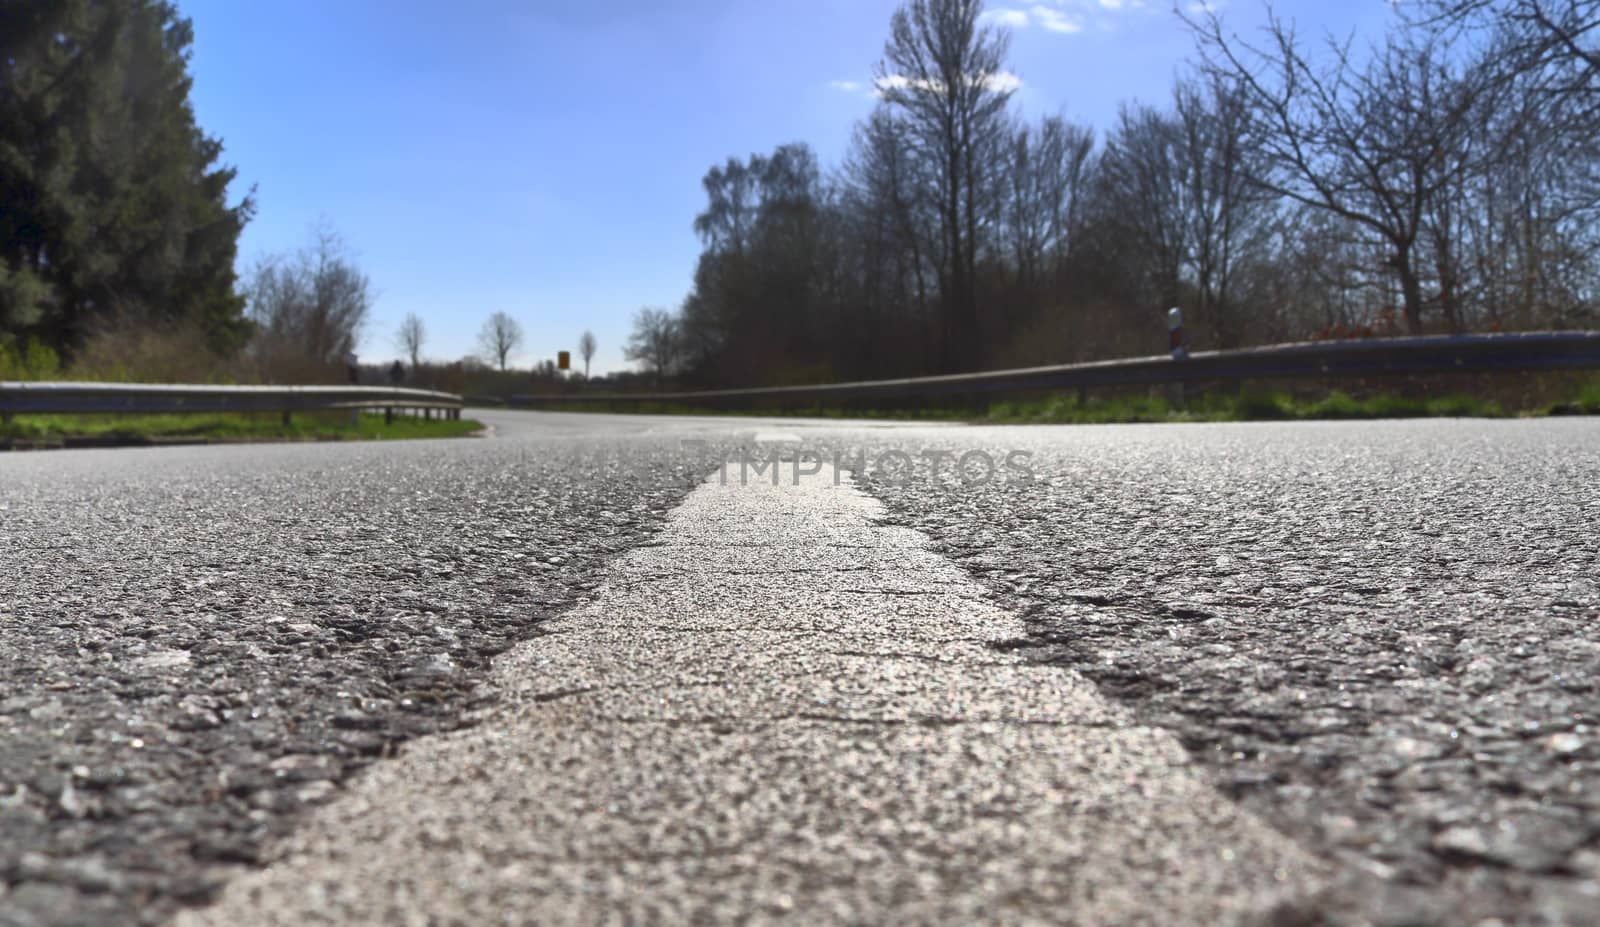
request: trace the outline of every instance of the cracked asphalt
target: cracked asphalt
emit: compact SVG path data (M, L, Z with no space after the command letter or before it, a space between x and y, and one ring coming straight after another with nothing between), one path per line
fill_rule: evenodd
M1041 898L1068 902L1037 919L1071 922L1075 912L1158 910L1211 869L1173 865L1171 885L1138 882L1187 829L1123 827L1132 844L1100 841L1092 815L1064 816L1062 776L1127 784L1088 790L1115 821L1139 822L1141 788L1209 811L1221 845L1289 860L1276 868L1236 866L1211 895L1218 916L1313 924L1600 924L1600 682L1600 423L1595 420L1054 428L868 428L842 423L487 413L497 437L459 442L49 452L0 456L0 925L164 923L179 909L240 911L240 893L320 849L318 822L339 819L412 762L451 788L532 811L564 802L566 829L485 823L509 861L483 884L541 884L557 898L632 898L632 912L848 920L862 911L967 921L986 892L1008 885L1021 920ZM747 512L714 530L749 543L704 545L682 570L659 559L718 454L769 429L793 432L820 451L947 450L1027 451L1034 477L968 485L955 475L863 473L871 514L821 506L824 516L895 537L915 570L874 562L869 544L855 570L815 561L826 549L789 544L778 572L762 541L782 513ZM447 782L454 759L510 757L547 789L516 792L499 779ZM791 709L822 696L853 712L972 711L972 723L861 724L855 715ZM830 844L807 826L884 810L884 830ZM475 812L467 803L422 831L443 860ZM968 848L980 875L961 892L935 846ZM493 735L540 713L565 719L515 742ZM670 592L669 612L600 609ZM1128 902L1105 909L1077 906L1087 885ZM1111 733L1146 741L1126 751L1080 740ZM343 883L321 895L335 912L363 889ZM613 777L572 774L599 755L612 757ZM389 819L381 795L358 822L380 831ZM860 596L871 592L877 631L864 631ZM731 589L765 605L730 612ZM678 802L652 813L651 790ZM944 822L969 842L942 843ZM888 797L860 783L902 784ZM1035 710L1048 724L1009 725Z

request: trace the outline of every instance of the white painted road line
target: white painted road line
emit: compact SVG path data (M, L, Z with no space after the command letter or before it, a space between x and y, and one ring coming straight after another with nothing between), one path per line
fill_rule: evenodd
M1324 876L1317 862L1212 790L1169 734L1137 725L1073 672L1028 664L988 644L1021 635L1022 622L988 603L980 589L913 531L878 524L879 504L825 470L800 486L704 484L673 513L659 543L620 557L596 600L551 623L550 632L504 655L494 673L505 700L469 730L414 742L398 758L376 765L305 822L271 867L231 883L217 906L180 917L182 925L429 924L715 922L1203 924L1268 922L1316 893Z

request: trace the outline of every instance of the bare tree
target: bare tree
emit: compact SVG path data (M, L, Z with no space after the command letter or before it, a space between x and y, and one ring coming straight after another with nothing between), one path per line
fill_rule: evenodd
M1579 324L1590 315L1600 236L1596 236L1600 194L1600 4L1600 0L1427 0L1410 11L1410 28L1424 32L1460 32L1489 51L1475 65L1491 78L1500 96L1499 105L1485 113L1477 133L1490 140L1492 154L1475 174L1458 180L1450 193L1432 203L1426 226L1439 279L1440 303L1447 316L1473 313L1497 326L1528 327L1544 324Z
M1144 104L1123 105L1117 127L1109 136L1100 171L1100 203L1106 225L1118 231L1117 241L1127 243L1125 259L1150 291L1140 293L1140 301L1153 307L1178 303L1184 259L1189 249L1186 193L1182 175L1184 160L1182 129L1173 115Z
M1036 286L1044 264L1053 217L1047 185L1050 181L1048 158L1044 151L1040 132L1024 124L1016 127L1008 141L1008 156L1003 161L1005 169L1000 232L1005 241L1019 286L1025 289Z
M1486 70L1466 61L1444 31L1412 35L1393 31L1359 68L1348 45L1332 47L1329 62L1318 63L1309 58L1292 29L1274 15L1269 21L1267 47L1260 50L1225 34L1215 14L1197 25L1208 68L1215 77L1240 89L1252 113L1252 137L1273 168L1254 180L1279 196L1344 217L1379 237L1389 247L1388 263L1400 286L1403 312L1409 332L1421 333L1424 308L1423 261L1417 250L1431 202L1473 165L1491 142L1472 131L1493 84Z
M502 372L506 370L509 355L523 343L523 334L520 324L505 312L496 312L487 319L478 336L479 347L485 358L495 363Z
M257 328L251 351L269 377L323 377L332 369L342 368L345 358L352 353L368 317L373 299L370 279L359 269L349 248L331 227L321 224L313 230L312 242L294 255L263 258L252 273L247 290L247 313Z
M1600 108L1592 60L1600 46L1600 0L1408 0L1371 32L1343 43L1298 36L1281 20L1242 40L1195 12L1201 59L1165 102L1127 108L1099 146L1095 135L1059 117L1023 122L1004 99L1017 80L1004 71L1005 34L984 29L975 0L897 0L892 32L874 73L879 105L858 124L843 165L829 172L801 144L719 162L704 176L705 204L694 225L703 246L677 320L684 338L662 357L651 349L671 315L648 319L628 345L637 367L702 388L918 375L987 363L1025 365L1147 352L1163 334L1157 309L1181 305L1200 347L1443 329L1592 326L1600 315L1600 133L1586 114Z
M1246 97L1234 85L1212 80L1203 83L1181 82L1175 90L1174 108L1182 142L1185 219L1188 225L1186 264L1194 287L1198 320L1210 326L1217 348L1237 347L1242 335L1232 289L1240 263L1262 248L1274 214L1276 197L1262 190L1255 180L1271 171L1271 165L1257 154L1248 137L1250 114Z
M915 360L908 369L921 371L934 368L939 347L933 340L938 322L927 314L932 305L929 295L938 285L939 268L933 256L939 248L931 174L925 161L918 157L905 121L884 104L856 129L851 152L844 168L844 203L859 243L845 252L859 257L863 304L858 314L863 331L862 356L866 370L882 371L884 362ZM889 353L876 350L880 337L894 331L902 340Z
M597 340L591 331L585 330L579 338L578 347L579 353L584 362L584 371L585 379L589 378L591 361L597 350Z
M408 313L395 334L395 346L409 358L412 370L416 370L420 361L420 352L425 342L426 334L423 322L415 313Z
M628 360L643 363L654 374L658 387L676 368L680 357L682 341L680 320L668 310L648 307L639 310L634 319L634 327L623 352Z
M1059 115L1044 118L1038 129L1033 164L1038 177L1034 185L1044 202L1044 211L1049 223L1045 240L1047 251L1057 266L1070 258L1083 222L1083 208L1090 171L1089 167L1094 146L1094 133L1091 128L1071 123Z
M976 284L978 257L990 186L988 154L998 153L1006 133L1005 106L1015 86L1003 69L1009 42L1006 32L979 25L982 0L910 0L895 13L875 82L882 99L904 119L921 155L930 161L941 230L942 369L952 371L974 367L981 357Z
M1600 43L1595 40L1600 31L1600 0L1427 0L1421 5L1422 15L1413 15L1413 21L1423 26L1458 25L1494 31L1499 42L1496 65L1512 72L1557 68L1567 78L1548 87L1563 94L1600 95ZM1590 105L1600 104L1600 100L1590 100Z

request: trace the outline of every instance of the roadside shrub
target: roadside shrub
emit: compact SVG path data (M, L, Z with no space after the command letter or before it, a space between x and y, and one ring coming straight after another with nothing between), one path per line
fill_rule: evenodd
M60 376L60 362L57 353L36 339L31 338L21 343L11 338L0 336L0 380L27 381L53 380Z
M1341 391L1333 391L1328 395L1306 406L1302 415L1308 418L1321 419L1351 419L1367 417L1363 405L1346 393Z
M1026 418L1020 403L1006 400L994 403L990 406L988 416L992 419L1009 421L1022 419Z
M1386 394L1382 394L1368 398L1364 404L1368 418L1410 418L1426 416L1429 411L1427 402L1423 400Z
M66 373L73 379L113 382L180 383L231 383L240 381L239 370L233 362L214 352L204 331L194 326L155 328L129 321L109 325L94 332L76 353Z
M1294 401L1284 393L1247 392L1234 399L1232 413L1234 418L1253 420L1272 420L1287 419L1295 417Z
M1427 410L1429 415L1448 417L1501 417L1504 413L1498 403L1460 394L1442 397L1428 401Z
M1072 421L1077 419L1080 408L1076 395L1066 394L1060 394L1050 398L1045 404L1033 417L1047 421Z
M264 348L259 342L253 344L242 366L247 378L256 382L279 385L336 385L349 383L349 370L344 364L327 362L292 349Z
M1154 422L1168 421L1172 416L1172 410L1164 397L1149 395L1138 395L1100 400L1092 399L1082 407L1081 420L1097 424Z
M1600 414L1600 380L1590 382L1580 390L1573 404L1577 411L1583 414Z

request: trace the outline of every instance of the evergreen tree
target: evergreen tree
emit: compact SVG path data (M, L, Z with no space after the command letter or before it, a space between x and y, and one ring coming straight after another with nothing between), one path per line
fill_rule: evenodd
M234 270L238 236L254 208L250 198L229 206L226 189L236 173L218 164L223 145L198 127L190 101L189 50L193 27L165 0L9 0L0 7L0 330L33 332L68 350L96 326L113 323L158 326L189 323L205 331L216 349L235 349L248 333Z

